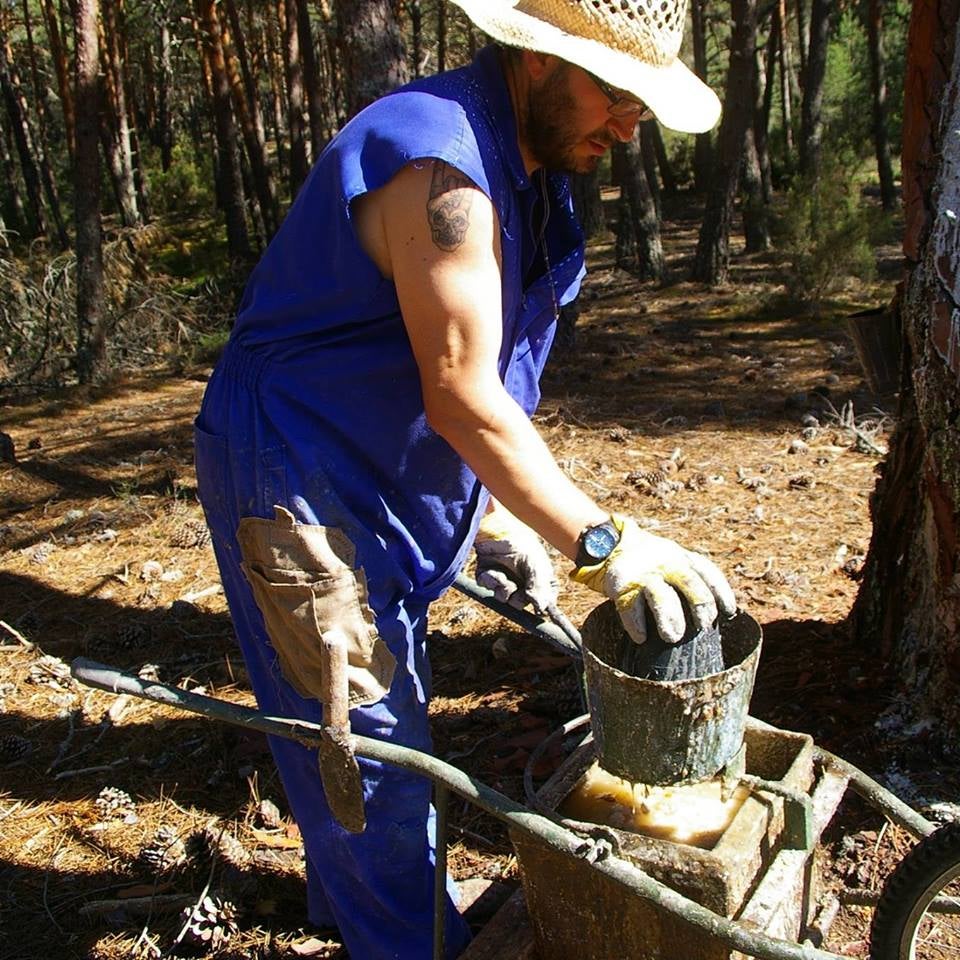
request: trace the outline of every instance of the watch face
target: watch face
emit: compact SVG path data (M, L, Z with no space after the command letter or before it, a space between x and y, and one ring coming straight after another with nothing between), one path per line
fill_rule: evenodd
M616 530L607 525L599 525L586 530L583 535L582 542L584 550L590 557L598 561L607 559L617 545L619 538Z

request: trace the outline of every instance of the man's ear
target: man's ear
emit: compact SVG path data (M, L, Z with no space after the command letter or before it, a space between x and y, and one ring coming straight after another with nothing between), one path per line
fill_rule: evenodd
M547 76L554 70L559 60L557 56L536 51L524 50L522 54L522 61L529 77L534 81L538 81Z

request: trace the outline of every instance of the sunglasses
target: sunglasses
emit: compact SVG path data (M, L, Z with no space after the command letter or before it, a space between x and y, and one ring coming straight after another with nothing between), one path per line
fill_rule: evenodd
M608 106L608 113L617 118L634 118L636 122L643 122L654 118L655 114L645 103L613 87L589 71L585 71L590 78L607 98L610 102Z

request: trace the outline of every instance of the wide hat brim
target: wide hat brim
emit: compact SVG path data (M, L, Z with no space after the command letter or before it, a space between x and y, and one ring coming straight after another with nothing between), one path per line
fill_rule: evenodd
M720 118L721 104L715 92L699 79L678 57L666 65L654 65L599 41L571 34L549 23L514 8L515 0L452 0L464 11L474 24L494 39L508 45L554 55L597 75L611 85L637 97L649 107L664 126L681 132L700 133L711 129Z

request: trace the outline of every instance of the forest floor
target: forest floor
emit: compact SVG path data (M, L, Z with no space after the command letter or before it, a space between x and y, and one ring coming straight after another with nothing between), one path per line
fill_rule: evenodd
M345 956L333 932L304 926L301 844L262 736L154 704L84 688L70 679L63 667L79 654L187 689L253 705L195 496L190 427L210 368L150 370L96 390L70 390L0 410L0 428L13 438L19 462L0 467L0 959L156 957L187 937L180 911L210 891L237 905L239 932L203 957ZM711 555L728 575L743 608L762 624L765 638L751 713L764 721L811 734L818 743L863 767L916 806L957 798L956 769L926 749L925 729L902 724L897 683L846 628L871 530L867 505L892 425L896 398L871 394L842 321L844 314L889 300L897 274L896 248L885 249L878 283L853 286L815 319L788 302L776 256L735 257L730 285L713 291L684 281L658 289L612 267L610 243L593 244L575 348L552 359L536 424L563 468L606 507L640 517L653 530ZM522 773L531 751L549 732L579 713L574 671L564 657L452 590L433 608L429 638L436 691L431 707L436 753L513 797L523 799ZM877 888L911 842L904 832L852 799L843 804L819 850L826 888ZM503 829L492 818L459 801L452 803L451 868L458 879L483 877L516 886L519 868ZM870 909L844 906L826 945L847 955L866 956ZM680 276L693 251L695 220L676 219L665 225L670 267ZM587 590L564 583L560 606L579 624L598 601Z

